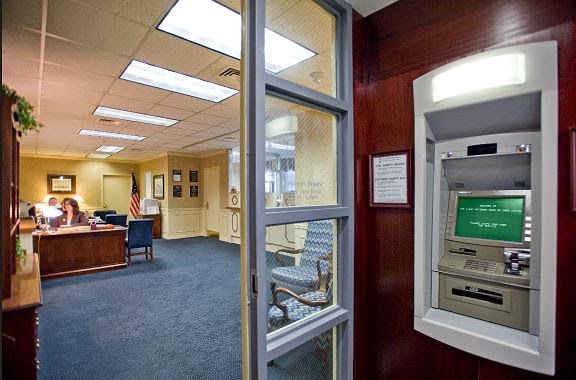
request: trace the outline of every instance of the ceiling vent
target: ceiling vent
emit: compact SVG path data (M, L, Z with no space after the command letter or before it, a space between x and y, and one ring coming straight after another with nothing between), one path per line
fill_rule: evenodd
M98 121L99 124L111 125L118 126L122 123L121 122L117 120L110 119L104 118L100 118Z
M232 67L228 67L219 73L218 76L223 77L239 77L240 75L240 70L236 69Z

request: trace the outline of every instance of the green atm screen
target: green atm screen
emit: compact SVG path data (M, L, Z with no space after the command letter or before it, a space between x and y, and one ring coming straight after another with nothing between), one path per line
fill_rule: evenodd
M515 242L521 242L522 238L524 197L487 198L473 197L460 197L458 201L455 231L455 235L461 237L486 239Z

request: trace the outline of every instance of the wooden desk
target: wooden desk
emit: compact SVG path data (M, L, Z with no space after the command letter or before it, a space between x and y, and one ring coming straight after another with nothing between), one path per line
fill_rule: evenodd
M34 251L39 253L40 261L40 272L43 279L84 274L128 267L125 261L125 240L126 228L117 226L113 229L103 230L79 231L72 229L61 229L57 232L33 233L33 241Z
M162 230L162 215L160 214L141 214L137 216L140 219L144 218L145 219L154 219L153 226L153 237L154 239L159 238L161 238Z

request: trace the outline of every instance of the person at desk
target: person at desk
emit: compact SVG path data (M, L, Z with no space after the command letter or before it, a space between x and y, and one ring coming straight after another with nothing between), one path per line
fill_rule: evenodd
M53 219L50 223L51 227L59 227L63 226L70 227L81 226L85 226L89 225L88 219L84 213L79 210L79 204L75 199L67 197L63 199L62 204L62 208L63 214L60 216Z

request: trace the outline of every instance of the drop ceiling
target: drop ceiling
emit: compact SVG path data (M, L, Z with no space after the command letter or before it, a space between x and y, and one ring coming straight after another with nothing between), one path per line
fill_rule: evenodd
M175 0L7 0L2 2L2 81L27 99L35 108L36 116L45 127L38 133L30 133L22 138L21 154L65 158L83 158L102 145L123 146L123 150L105 160L140 162L168 152L201 156L239 145L240 113L240 93L216 103L119 79L128 64L135 59L239 90L239 76L219 76L228 68L240 70L240 61L156 29L161 20L174 4ZM268 1L267 15L269 27L317 53L314 57L283 71L279 76L325 93L332 92L331 75L334 68L329 37L316 31L331 28L318 20L326 20L313 2L295 2L291 0ZM168 127L105 118L92 115L98 105L179 120L175 125ZM80 129L86 129L145 136L140 142L79 135ZM226 0L220 2L238 12L240 7L240 0ZM313 79L312 72L326 73L320 82ZM269 107L267 117L274 118L274 107ZM297 106L291 112L297 112Z

